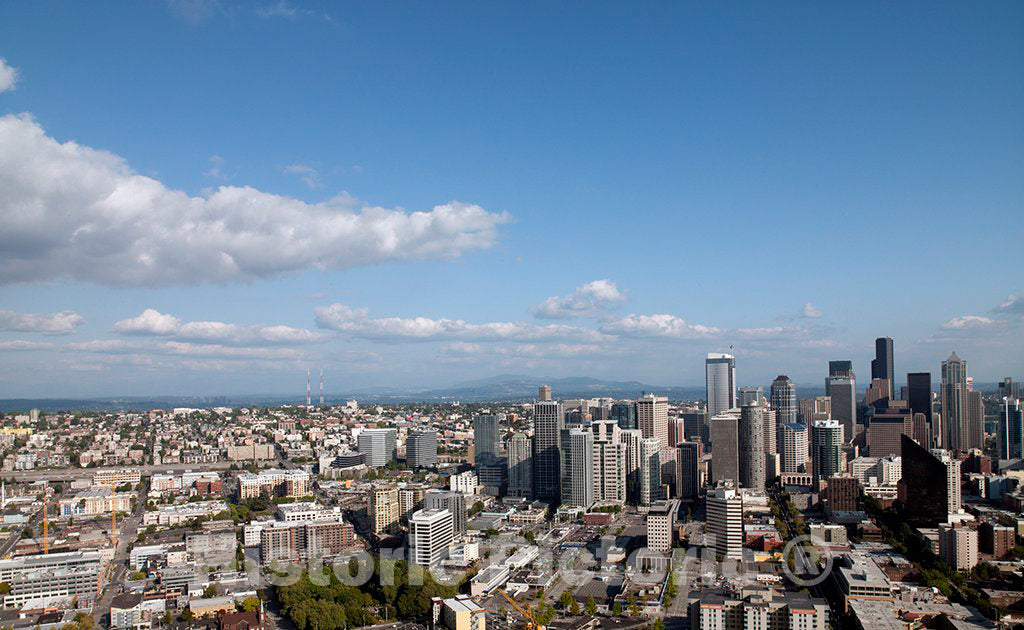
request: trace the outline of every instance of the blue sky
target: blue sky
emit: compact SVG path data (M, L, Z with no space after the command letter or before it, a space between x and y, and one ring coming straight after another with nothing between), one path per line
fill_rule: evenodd
M703 353L734 348L740 384L765 384L782 372L800 383L821 383L829 359L850 358L865 379L874 336L895 337L897 372L931 370L955 349L979 381L1024 375L1024 286L1020 223L1024 211L1024 7L1019 3L645 3L322 3L186 0L108 5L0 3L0 388L0 397L301 392L307 367L326 366L329 390L383 385L438 386L495 374L579 375L677 385L703 383Z

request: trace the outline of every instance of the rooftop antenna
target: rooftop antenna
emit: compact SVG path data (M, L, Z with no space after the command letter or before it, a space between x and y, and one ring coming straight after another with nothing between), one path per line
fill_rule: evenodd
M322 408L324 404L324 388L323 371L323 367L321 364L320 369L319 394L319 404Z
M310 406L311 402L311 388L310 375L310 371L307 367L307 376L306 399L306 407Z

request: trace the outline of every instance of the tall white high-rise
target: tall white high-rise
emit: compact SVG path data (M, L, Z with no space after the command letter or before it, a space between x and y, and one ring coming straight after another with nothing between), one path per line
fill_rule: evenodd
M635 504L640 502L640 477L642 432L638 429L620 430L618 437L619 443L625 447L624 471L626 482L626 501Z
M561 467L562 474L561 503L565 505L588 508L594 503L594 492L593 433L580 427L563 430L561 449L562 454Z
M363 428L357 438L357 447L359 452L365 454L365 464L370 467L381 467L396 459L397 451L397 430L392 428L381 428L369 429Z
M735 357L729 354L713 353L708 353L706 360L706 379L707 417L711 418L736 406Z
M642 438L640 445L640 505L650 505L661 498L661 469L660 454L661 444L659 439L653 438Z
M805 472L809 453L809 444L807 426L801 423L791 423L783 426L782 467L782 473L796 473Z
M719 558L731 560L742 559L742 552L744 540L743 511L743 503L741 495L737 492L736 488L728 484L723 484L710 491L706 500L707 522L707 532L714 536L714 543L716 554Z
M668 438L668 399L664 397L658 397L653 394L648 393L636 401L636 409L638 426L642 433L644 438L654 437L660 439L662 447L670 446Z
M621 503L626 501L626 445L620 441L620 430L615 420L601 420L592 423L591 428L593 435L593 459L594 501L611 501Z
M409 535L409 554L411 563L426 567L438 566L445 558L449 547L454 539L453 513L446 509L423 509L414 513L409 521L410 526Z

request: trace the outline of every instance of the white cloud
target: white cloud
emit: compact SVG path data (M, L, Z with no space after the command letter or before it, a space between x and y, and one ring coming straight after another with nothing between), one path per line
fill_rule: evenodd
M805 318L818 318L822 317L822 311L809 302L803 306L801 314Z
M48 334L68 334L84 322L84 317L73 311L66 311L50 314L20 313L8 310L0 310L0 331L27 332L32 332Z
M607 334L628 337L661 337L685 339L705 338L717 335L722 332L720 328L698 324L692 324L676 316L667 314L642 315L636 314L630 314L624 318L601 325L600 331Z
M10 90L13 90L18 80L18 71L13 67L8 64L4 58L0 57L0 93Z
M1019 314L1024 315L1024 295L1015 295L1011 294L998 306L993 311L1000 313Z
M23 340L9 340L5 341L0 341L0 351L20 351L46 349L53 348L55 344L48 342L43 342Z
M619 290L614 282L606 279L598 279L577 287L570 295L549 297L533 311L536 317L550 319L559 319L581 317L593 317L599 315L612 306L625 300L625 295Z
M422 213L355 204L347 194L315 204L246 187L224 186L204 197L169 189L155 179L135 174L119 156L69 142L62 144L47 135L30 116L0 116L0 218L5 228L0 237L0 283L68 279L122 286L158 286L251 280L311 269L342 269L383 262L431 258L452 259L468 251L490 248L496 240L497 227L510 219L506 213L492 213L476 205L452 201Z
M366 309L354 309L342 304L334 304L315 309L315 320L319 327L343 332L354 336L385 341L406 340L519 341L534 341L560 339L600 340L604 337L596 331L568 325L539 325L521 322L495 322L476 324L454 319L433 319L424 317L406 318L394 317L371 319Z
M320 188L321 184L319 171L311 166L304 164L294 164L284 167L284 173L298 176L303 183L310 189L315 189Z
M215 321L199 321L183 323L175 316L163 313L147 307L139 316L117 322L113 327L114 331L122 334L150 336L171 336L184 341L214 344L245 345L259 345L274 344L289 345L318 342L324 340L324 335L314 331L282 325L261 325L247 326Z
M968 315L963 316L954 317L943 324L942 328L949 330L962 330L986 328L999 324L998 321L984 316Z
M127 334L152 335L171 335L177 333L181 326L181 322L174 316L160 313L154 309L146 308L139 316L117 322L113 328L115 332Z
M266 18L270 18L279 17L289 19L293 19L298 15L299 9L284 0L280 0L275 3L258 7L255 11L258 16Z

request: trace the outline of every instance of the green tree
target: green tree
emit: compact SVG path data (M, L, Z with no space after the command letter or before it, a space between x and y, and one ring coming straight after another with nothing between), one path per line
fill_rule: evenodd
M612 615L616 617L622 616L623 611L621 601L614 601L612 609Z
M596 614L597 610L597 606L594 597L591 595L587 597L585 605L587 613L592 616Z
M257 612L260 608L260 600L256 597L249 597L244 600L241 604L241 610L244 612Z
M568 610L572 604L573 598L569 592L565 590L562 594L559 601L564 609Z

